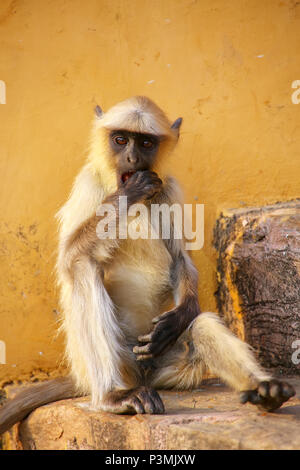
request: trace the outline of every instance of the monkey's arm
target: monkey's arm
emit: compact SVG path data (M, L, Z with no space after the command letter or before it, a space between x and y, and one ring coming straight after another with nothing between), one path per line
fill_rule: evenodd
M101 237L101 233L97 232L97 226L103 217L95 213L86 220L69 235L62 245L59 258L59 262L65 269L72 270L74 262L82 255L95 256L100 263L107 261L113 256L114 251L119 245L118 232L116 232L116 237L111 238L107 237ZM155 172L149 171L137 171L128 181L117 189L114 193L110 194L102 201L101 206L111 207L115 210L108 212L105 222L108 227L110 221L117 229L119 226L119 221L121 217L127 217L126 206L121 208L119 202L121 197L126 197L128 206L151 198L154 194L160 190L162 182ZM124 210L124 213L120 213L120 208Z
M83 222L73 231L61 245L58 262L58 266L61 270L72 274L74 268L74 264L84 255L94 259L96 255L100 262L101 263L108 261L113 255L113 251L118 247L119 243L118 238L109 238L101 237L97 233L97 227L102 218L103 217L94 213L93 215ZM120 215L118 201L121 194L119 190L104 199L101 205L110 204L114 209L114 213L110 212L108 215L107 224L110 220L117 225Z
M104 398L107 393L115 388L126 388L126 382L134 381L134 375L135 369L133 364L134 359L125 346L126 342L116 315L115 307L105 288L103 281L103 266L110 262L119 243L118 239L99 239L96 230L100 217L93 215L65 238L60 245L58 265L58 276L61 287L61 301L64 315L62 325L66 335L66 353L71 369L72 376L79 391L92 396L92 405L97 408L101 407ZM113 194L103 202L114 203ZM132 371L131 376L128 370ZM117 210L115 216L118 217Z
M200 313L197 288L198 282L198 275L197 271L188 255L182 249L172 263L171 273L176 307L156 317L152 320L154 327L152 331L146 335L138 337L139 342L146 344L133 347L133 351L137 356L137 360L145 360L154 356L157 356L173 345L181 334L188 328L191 323Z
M170 238L162 240L171 257L172 261L170 268L170 283L173 293L176 306L175 308L156 317L152 321L154 325L153 329L149 334L138 337L139 345L134 347L133 351L137 356L137 360L146 360L154 356L157 356L173 345L181 334L185 331L200 312L200 308L198 298L198 273L191 259L184 248L184 240L175 238L174 218L170 219ZM164 185L155 202L172 206L174 203L182 205L182 196L180 187L174 177L167 177Z
M76 385L81 392L91 393L93 406L103 408L112 390L134 388L138 384L139 370L132 352L127 346L123 330L117 316L116 309L105 287L103 280L103 272L114 258L117 249L122 240L98 237L97 226L101 218L94 214L74 229L68 232L71 211L77 210L78 204L78 195L83 191L75 186L73 204L72 195L67 204L66 209L61 211L61 220L62 226L58 265L58 275L61 287L61 300L64 314L63 325L66 335L66 351ZM130 178L126 184L105 198L101 204L111 204L116 211L110 211L108 217L113 217L116 227L120 218L119 209L119 196L128 196L128 205L155 194L162 181L152 172L138 172Z

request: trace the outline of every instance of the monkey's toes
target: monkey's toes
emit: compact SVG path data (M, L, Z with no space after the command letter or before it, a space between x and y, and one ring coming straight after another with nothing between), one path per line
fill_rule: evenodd
M162 414L165 412L164 405L159 395L155 390L148 387L141 387L137 390L136 394L138 398L144 407L145 413L152 414Z
M274 411L279 408L284 402L288 401L291 397L295 395L295 391L293 387L288 383L279 381L274 379L274 380L260 382L257 389L253 390L248 390L241 392L240 397L240 402L244 404L244 403L248 402L258 406L262 410L270 412Z
M127 410L137 414L145 414L143 413L152 414L163 414L165 410L163 403L159 395L155 390L148 387L142 386L132 391L130 395L126 400Z

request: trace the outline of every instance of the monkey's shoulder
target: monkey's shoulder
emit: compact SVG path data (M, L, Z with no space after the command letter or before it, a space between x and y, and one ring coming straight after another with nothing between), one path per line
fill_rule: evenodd
M182 204L183 202L183 193L182 188L178 180L174 177L170 175L167 175L164 179L164 185L163 187L164 189L162 197L167 198L170 204L171 203L178 203Z

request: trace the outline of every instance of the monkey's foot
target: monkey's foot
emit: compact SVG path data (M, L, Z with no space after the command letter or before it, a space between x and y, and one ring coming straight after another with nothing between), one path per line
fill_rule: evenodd
M142 386L135 389L112 392L108 394L102 408L106 411L118 414L162 414L165 412L163 403L158 393L153 388Z
M258 406L259 409L270 412L274 411L279 408L285 402L295 395L295 391L293 387L288 383L277 380L266 381L260 382L257 389L253 390L249 390L241 392L240 397L240 402L244 404L244 403L249 402L253 404Z

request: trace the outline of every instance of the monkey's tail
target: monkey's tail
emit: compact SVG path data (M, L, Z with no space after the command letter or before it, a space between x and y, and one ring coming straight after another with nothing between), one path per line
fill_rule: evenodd
M28 387L22 391L14 398L6 402L0 409L0 435L11 428L15 424L21 421L35 409L41 406L52 402L77 396L76 390L72 378L69 376L65 377L61 377L45 382Z

